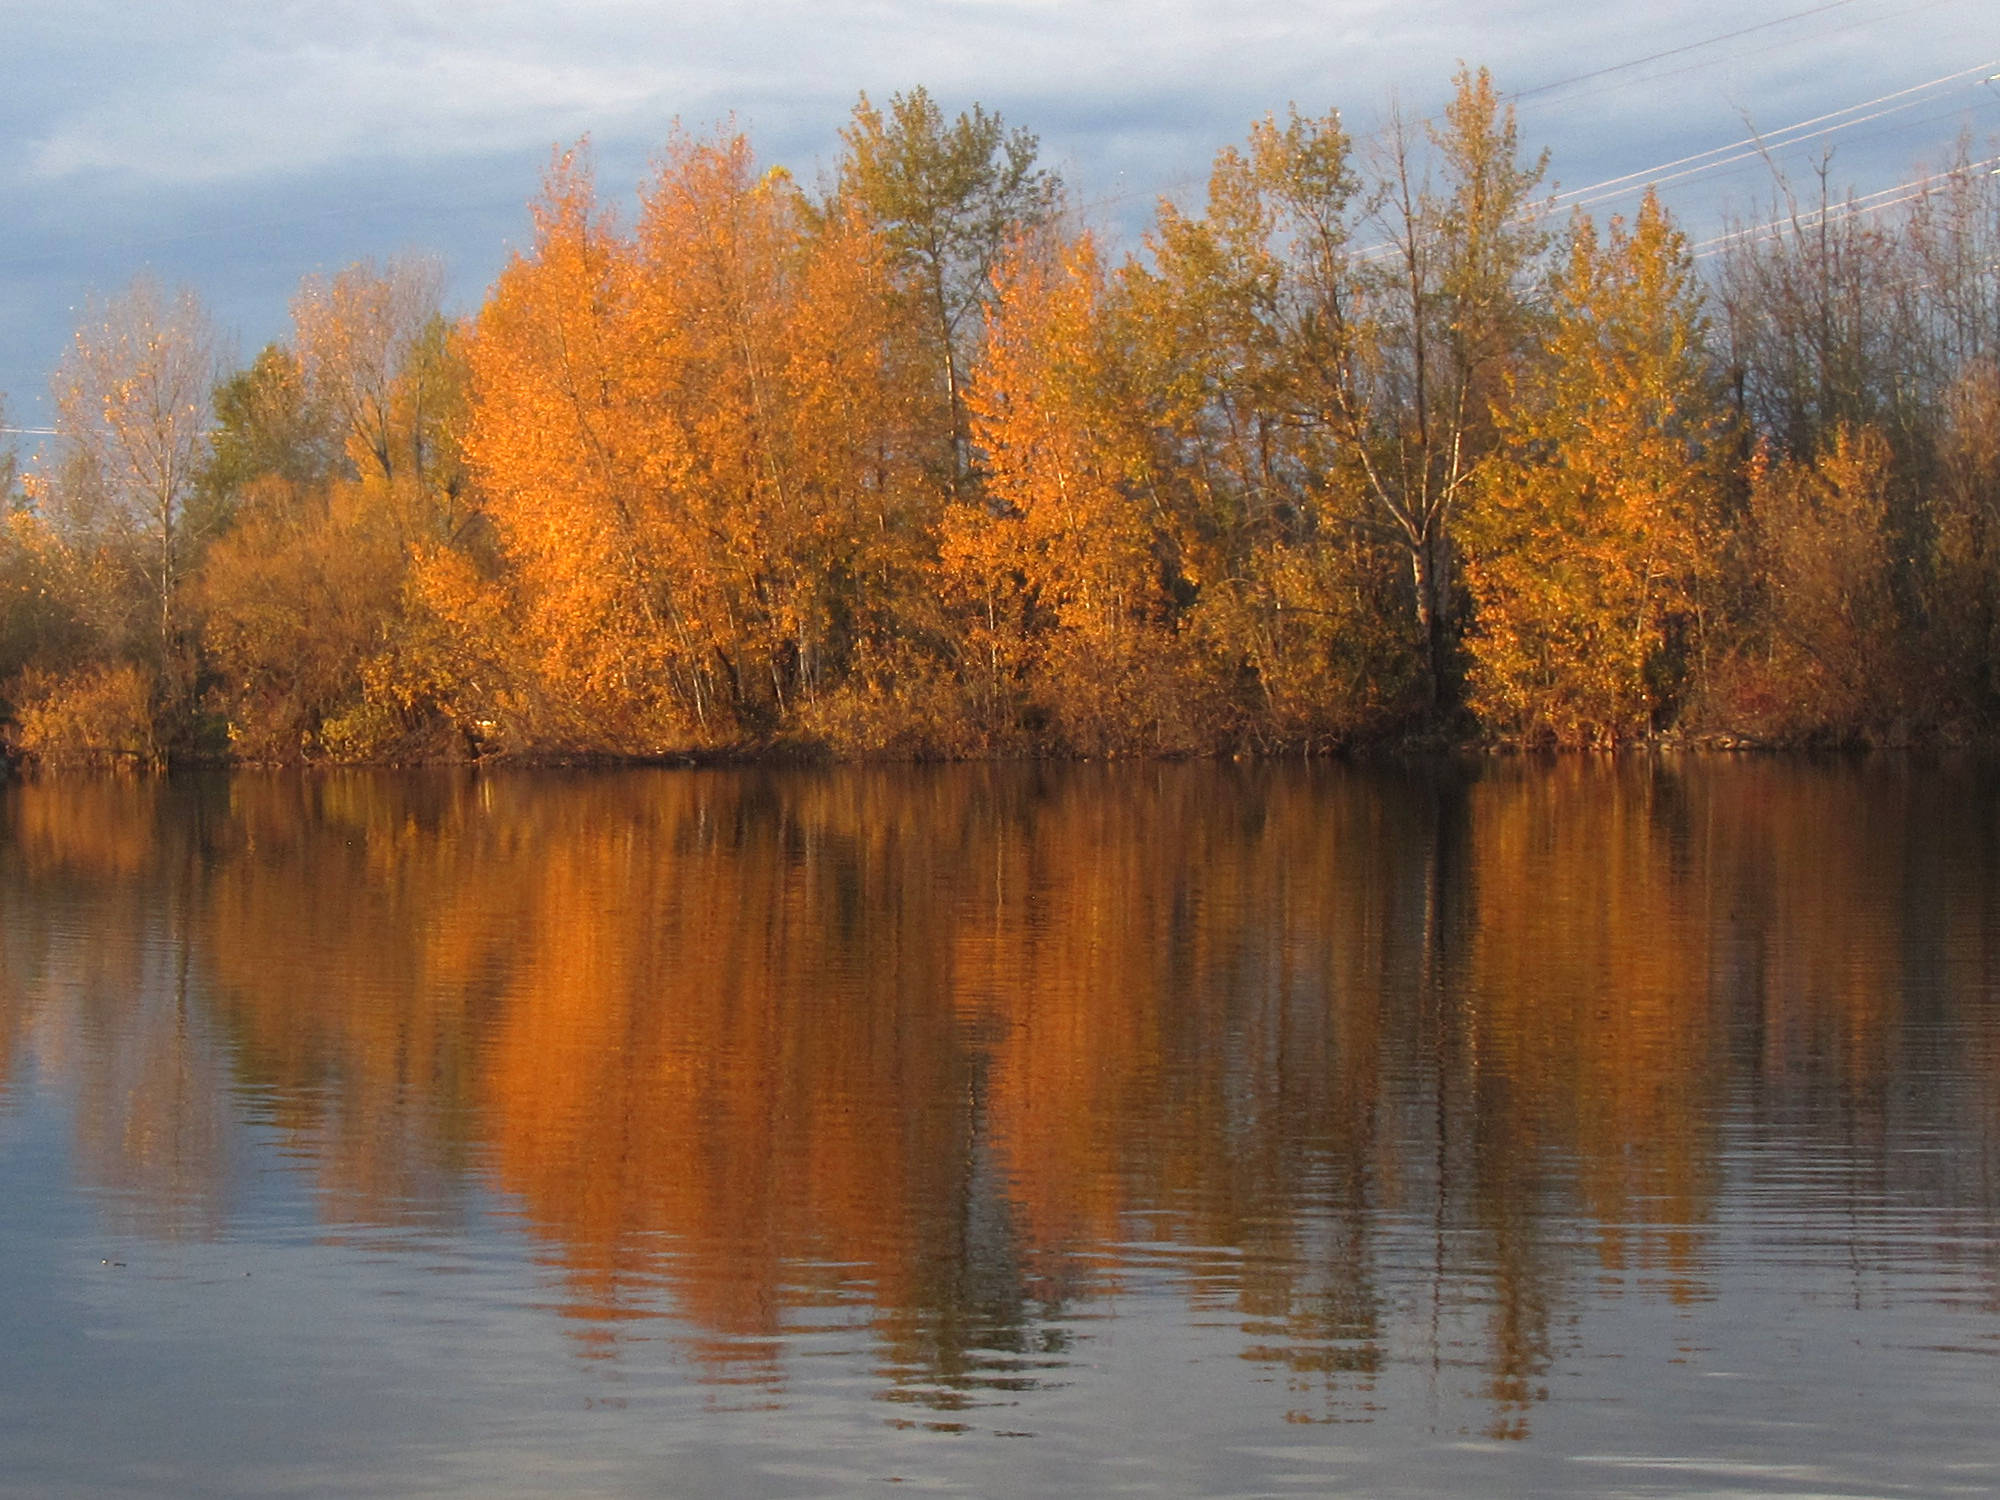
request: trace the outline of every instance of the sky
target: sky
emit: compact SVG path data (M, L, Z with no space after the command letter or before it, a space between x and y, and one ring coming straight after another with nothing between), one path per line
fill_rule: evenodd
M82 311L143 274L200 296L238 360L288 332L288 304L303 275L411 250L442 258L455 311L471 312L510 253L528 246L528 205L555 148L589 137L603 197L631 195L677 121L700 134L733 119L765 159L813 184L831 171L858 92L878 100L921 84L951 113L978 102L1035 133L1090 218L1117 243L1134 248L1161 194L1196 207L1211 156L1267 111L1336 109L1363 143L1395 110L1420 118L1442 107L1459 62L1486 67L1516 100L1523 146L1550 149L1550 179L1566 191L1635 173L1619 197L1583 196L1597 214L1627 210L1650 176L1697 243L1735 216L1767 214L1774 164L1813 197L1824 151L1837 189L1880 193L1944 159L1968 130L1982 159L2000 152L2000 8L1988 0L1691 0L1669 5L1473 0L772 0L753 6L683 0L263 0L0 0L9 78L0 96L0 199L12 207L0 239L0 382L11 424L34 429L53 420L46 384ZM1781 143L1714 171L1664 166L1755 134ZM1817 122L1787 149L1783 127Z

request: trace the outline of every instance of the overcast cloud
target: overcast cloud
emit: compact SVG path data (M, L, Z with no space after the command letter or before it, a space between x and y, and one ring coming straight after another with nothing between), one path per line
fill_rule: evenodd
M303 273L414 247L444 255L459 304L469 309L527 227L525 208L553 146L591 136L604 192L629 190L676 119L698 130L733 116L764 156L810 180L831 165L854 96L924 85L951 110L979 101L1032 130L1102 223L1130 237L1158 194L1193 192L1215 150L1267 109L1340 107L1357 133L1377 127L1392 97L1417 115L1441 104L1458 60L1490 66L1503 89L1519 91L1524 144L1552 148L1552 176L1574 186L1646 167L1779 126L1970 69L1911 108L1811 143L1788 162L1832 144L1835 180L1864 192L1892 184L1943 152L1959 131L2000 132L2000 18L1990 0L1785 0L1750 4L1713 0L1648 7L1527 0L1522 3L1133 3L1123 0L843 0L749 6L592 0L553 5L506 0L320 0L249 7L212 0L0 4L10 42L9 92L0 102L11 233L0 247L0 381L16 423L46 423L45 380L86 297L116 291L142 270L195 288L245 353L285 331L287 299ZM1768 170L1753 163L1669 187L1669 200L1697 236L1768 189ZM1668 51L1673 55L1538 93L1543 86Z

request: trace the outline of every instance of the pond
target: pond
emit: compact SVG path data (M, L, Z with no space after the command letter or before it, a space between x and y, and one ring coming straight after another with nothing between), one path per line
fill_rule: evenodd
M901 1485L971 1495L1943 1495L2000 1489L2000 776L1972 762L1659 758L1391 768L1222 764L49 779L0 788L0 1495L849 1495Z

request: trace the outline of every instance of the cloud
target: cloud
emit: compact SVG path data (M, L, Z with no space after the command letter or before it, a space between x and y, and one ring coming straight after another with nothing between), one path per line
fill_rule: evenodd
M1187 3L984 3L848 3L759 6L590 4L552 8L508 3L283 6L246 22L234 7L203 3L151 7L110 87L64 92L26 144L31 175L48 183L100 172L177 186L308 170L345 157L432 158L649 126L658 134L673 117L702 122L747 109L843 111L861 87L884 91L920 82L951 96L1181 97L1183 118L1196 98L1256 89L1276 60L1353 55L1364 40L1396 41L1387 3L1340 5L1331 16L1265 0L1225 8ZM90 10L75 28L43 39L48 50L89 56Z
M282 333L287 289L302 272L419 243L449 255L468 303L501 260L552 145L591 135L607 196L633 188L676 119L698 132L730 116L750 131L760 154L811 179L838 156L838 132L859 89L878 99L921 82L951 111L979 101L1032 130L1098 216L1135 237L1159 192L1196 197L1214 152L1267 110L1339 108L1357 135L1376 128L1392 95L1411 116L1440 107L1458 61L1490 65L1503 88L1528 89L1775 19L1781 24L1522 101L1522 142L1554 147L1553 174L1573 187L1737 138L1746 110L1766 129L1978 61L1991 0L1699 0L1652 10L1561 0L883 0L771 0L755 6L685 0L343 0L68 0L9 9L9 89L0 92L0 176L8 189L10 237L0 250L13 295L0 301L0 388L31 394L62 341L67 309L88 289L113 290L144 265L224 306L249 347ZM2000 95L1988 93L1840 138L1836 173L1865 191L1885 185L1968 121L2000 127ZM1724 183L1689 183L1669 204L1687 217L1710 213L1722 192L1749 197L1764 179L1755 171Z
M54 181L80 173L107 172L170 185L306 172L349 157L433 158L536 143L578 133L600 119L627 117L689 86L685 70L606 58L537 55L527 45L413 45L380 35L338 45L327 39L299 38L282 47L234 47L167 85L93 102L54 123L29 149L32 172Z
M733 111L843 108L859 87L880 92L922 81L941 96L1064 101L1069 112L1103 114L1106 101L1173 101L1190 130L1212 138L1218 113L1246 100L1374 110L1391 89L1434 103L1458 60L1490 64L1506 86L1523 87L1770 20L1782 23L1596 87L1600 117L1643 107L1664 68L1707 70L1700 86L1674 89L1683 104L1712 105L1720 72L1751 91L1775 79L1827 88L1826 64L1860 72L1913 52L1958 57L1976 0L1855 0L1834 7L1779 2L1758 13L1728 0L1701 0L1646 19L1625 8L1546 0L1492 4L1303 0L819 0L775 0L758 6L642 0L326 0L247 7L221 0L74 0L31 17L13 49L26 99L8 112L25 137L31 172L45 181L108 172L172 184L305 171L347 156L428 158L546 143L587 130L658 129L674 116L702 123ZM1905 14L1930 22L1897 29Z

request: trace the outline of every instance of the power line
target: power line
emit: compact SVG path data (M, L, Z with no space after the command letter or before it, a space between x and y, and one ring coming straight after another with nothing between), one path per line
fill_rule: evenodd
M1552 195L1518 214L1517 222L1527 223L1547 217L1561 207L1584 208L1623 196L1641 181L1653 186L1684 181L1722 168L1765 157L1770 151L1786 149L1929 102L1941 87L1977 77L1980 83L1993 82L2000 58L1960 70L1778 128L1767 134L1754 134L1737 141ZM1355 258L1366 263L1398 253L1394 239L1360 248ZM1937 181L1954 174L1949 170L1854 200L1863 203L1921 182ZM1715 252L1696 247L1698 254Z
M1533 97L1718 44L1847 6L1855 0L1831 0L1826 3L1757 24L1652 53L1647 55L1527 89L1510 92L1502 96L1505 100L1516 101Z
M1954 180L1969 180L1982 173L2000 172L2000 157L1993 157L1916 177L1863 196L1851 198L1797 215L1725 232L1690 247L1695 260L1708 259L1739 243L1781 238L1788 228L1804 229L1835 225L1923 199L1934 184Z
M1770 150L1794 146L1854 125L1866 123L1924 102L1919 96L1951 83L1990 73L2000 62L1998 58L1783 127L1769 133L1749 135L1737 141L1553 195L1549 206L1586 206L1611 190L1646 181L1657 184L1682 180L1700 173L1754 158ZM1872 108L1877 112L1850 119L1843 118Z
M1875 15L1864 14L1818 27L1804 35L1791 35L1731 49L1725 59L1698 58L1649 72L1629 83L1623 80L1597 81L1560 99L1560 109L1641 83L1650 86L1716 67L1718 60L1737 66L1749 59L1798 47L1805 42L1824 43L1840 36L1881 26L1902 17L1959 3L1963 0L1918 0Z

